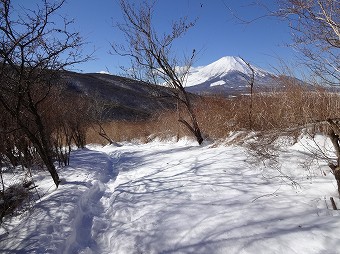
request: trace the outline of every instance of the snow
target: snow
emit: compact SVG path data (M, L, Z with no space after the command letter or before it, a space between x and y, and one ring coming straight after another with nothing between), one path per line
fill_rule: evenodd
M214 62L206 66L195 67L191 68L190 73L187 79L185 86L187 87L197 85L205 82L212 79L217 78L221 78L231 72L236 71L249 75L251 74L251 70L243 60L239 57L229 56L225 56ZM255 75L263 77L269 73L257 67L253 66L255 73Z
M111 73L107 71L100 71L97 73L102 74L109 74L110 76Z
M226 81L220 80L216 82L213 82L211 85L210 83L210 87L223 85L227 83L224 82Z
M312 159L311 155L319 151L319 146L332 157L328 139L318 135L315 140L303 135L296 144L285 138L279 139L280 149L276 155L277 163L266 161L259 161L245 146L206 144L199 146L188 138L176 143L172 141L165 142L155 141L147 144L129 143L102 147L94 145L73 152L70 166L59 170L63 180L59 188L55 189L47 174L36 178L40 191L46 194L36 205L28 217L23 216L5 220L0 229L0 249L4 253L244 253L339 253L340 237L338 233L340 228L339 211L333 211L330 206L329 196L336 197L337 193L335 181L324 161Z

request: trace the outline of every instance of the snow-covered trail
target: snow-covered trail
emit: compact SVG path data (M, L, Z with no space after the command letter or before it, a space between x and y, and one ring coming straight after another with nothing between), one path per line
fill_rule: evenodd
M310 183L307 177L300 179L301 189L296 189L283 182L276 171L264 172L251 161L246 150L239 147L219 147L215 148L178 144L156 144L157 148L147 144L132 148L126 147L120 148L118 168L119 174L115 182L109 185L113 192L111 198L105 202L104 206L108 207L106 219L107 228L98 237L98 242L102 247L102 253L277 253L320 253L330 249L330 253L335 253L340 237L336 236L340 224L326 208L319 189L318 182L323 185L323 189L334 190L329 178L314 178L316 191L311 190ZM299 167L296 158L292 157L292 167Z
M115 179L118 172L114 170L111 158L102 152L85 149L73 152L71 166L67 167L60 172L62 178L62 182L57 190L53 190L55 188L47 173L45 177L36 181L42 192L46 191L50 192L35 206L28 218L18 218L11 222L4 222L0 230L0 253L79 253L83 251L89 251L95 253L101 253L92 234L93 221L95 217L101 216L104 210L100 200L105 193L105 184L111 180Z
M181 253L340 253L337 247L340 243L339 231L340 227L338 212L327 209L324 197L336 196L336 187L331 175L323 176L321 171L313 164L307 169L301 166L307 153L299 146L293 146L280 155L284 160L281 169L301 185L296 188L279 175L276 169L262 167L260 163L256 163L245 148L234 146L225 146L215 147L211 145L199 146L192 142L183 140L177 143L167 142L152 142L148 144L128 144L104 147L92 146L87 149L74 151L71 166L62 170L63 183L58 190L51 191L35 207L29 219L23 219L5 223L0 230L0 252L11 253ZM42 188L53 186L52 182L47 178L38 180ZM9 232L4 234L4 228Z

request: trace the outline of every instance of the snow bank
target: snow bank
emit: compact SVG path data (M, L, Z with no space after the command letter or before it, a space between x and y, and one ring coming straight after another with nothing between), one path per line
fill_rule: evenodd
M267 166L254 159L245 148L237 146L226 146L214 147L208 144L202 147L186 139L178 143L168 142L152 142L148 144L126 144L122 146L91 147L85 150L74 152L71 166L62 170L63 183L58 190L52 191L39 202L29 218L11 222L12 229L1 235L0 248L4 252L27 253L340 253L337 248L340 242L339 230L340 226L338 211L330 210L328 198L337 192L335 182L324 163L319 164L313 160L307 167L304 163L308 157L305 139L301 139L299 143L282 150L278 156L278 163Z

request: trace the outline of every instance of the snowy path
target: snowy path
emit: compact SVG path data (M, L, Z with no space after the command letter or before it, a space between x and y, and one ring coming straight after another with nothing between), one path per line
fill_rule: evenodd
M181 253L340 253L337 247L340 243L339 228L340 230L339 211L328 210L323 197L336 196L336 188L331 175L324 176L313 165L307 170L300 166L306 153L297 147L293 147L283 154L285 161L282 170L301 184L298 189L284 182L275 169L264 168L254 162L245 149L233 146L223 147L197 146L193 143L183 141L178 143L165 143L157 142L141 145L128 144L118 147L92 147L74 152L71 166L61 172L64 180L60 188L45 196L34 209L29 220L18 220L4 225L9 231L8 236L0 229L0 252L11 253ZM41 186L52 186L51 180L39 182Z
M320 193L310 190L309 183L301 182L303 189L295 189L288 185L283 185L281 178L266 179L262 171L251 164L246 151L238 147L202 148L194 146L172 145L156 146L147 145L131 148L122 146L118 165L120 174L110 188L115 191L107 205L108 209L106 219L111 228L107 228L101 236L100 243L103 253L275 253L319 253L328 250L333 254L340 241L340 237L335 236L340 223L326 211ZM269 172L269 177L277 176L277 172ZM334 190L334 186L326 184L328 189ZM261 197L276 191L276 195Z
M32 212L29 219L25 219L12 223L16 225L13 229L9 222L3 224L0 233L0 253L79 253L83 251L89 251L95 253L100 253L96 241L91 234L94 218L100 216L104 209L100 201L104 194L105 190L105 184L109 181L115 179L117 173L113 168L111 158L104 153L86 149L73 152L72 166L66 168L61 172L62 178L62 182L58 189L45 196L35 207ZM54 189L53 183L48 176L37 184L43 188L50 188L49 192ZM7 228L8 234L2 231Z

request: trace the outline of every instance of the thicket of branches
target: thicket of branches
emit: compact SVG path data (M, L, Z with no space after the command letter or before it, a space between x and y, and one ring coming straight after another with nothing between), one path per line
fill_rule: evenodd
M33 147L36 153L53 178L54 183L58 186L59 178L53 163L53 154L51 140L52 130L47 128L46 113L51 105L47 103L51 97L52 91L57 85L59 71L66 67L84 60L77 55L82 44L78 33L72 33L68 31L69 22L65 20L63 25L57 27L51 20L65 2L50 3L44 0L43 5L34 10L30 10L15 8L10 0L2 0L0 8L0 77L1 81L0 92L0 101L2 112L11 120L1 131L3 138L16 132L20 133L29 145Z
M302 61L311 71L317 78L318 82L323 85L340 85L340 56L339 52L340 46L340 1L336 0L311 0L307 1L301 0L278 0L280 9L273 14L288 20L293 33L294 47L302 54ZM332 141L337 158L337 162L331 162L329 165L334 175L338 185L338 191L340 196L340 122L337 113L330 116L327 121L331 130L327 133Z
M273 14L289 21L289 25L292 30L292 38L294 43L291 46L298 50L301 54L301 62L311 70L316 76L321 84L340 85L340 57L339 53L340 45L340 2L337 0L277 0L280 9Z
M203 139L190 96L185 89L185 82L197 51L193 50L189 57L185 56L181 57L174 54L173 46L175 42L183 36L190 28L194 26L194 22L188 21L187 18L182 18L172 24L169 32L157 31L153 19L154 12L156 1L152 1L148 2L144 1L137 4L132 1L126 0L119 0L124 22L116 24L127 40L125 44L112 44L114 52L122 56L128 56L131 60L131 64L129 71L133 78L155 84L163 84L171 88L172 96L177 100L178 112L184 111L187 118L178 113L178 122L182 123L196 138L197 142L201 144ZM182 66L180 71L178 66Z
M78 114L76 107L81 108L82 102L73 100L72 103L65 103L64 85L60 76L63 70L77 63L87 61L89 57L81 55L81 49L84 44L78 32L71 32L71 26L72 22L60 17L58 13L65 1L43 1L33 9L26 9L11 0L0 0L0 169L1 187L0 191L1 201L0 213L1 217L13 208L13 199L6 194L11 193L6 189L8 185L3 178L3 170L20 169L30 174L31 170L37 167L48 170L57 188L60 181L54 162L58 161L63 164L68 164L69 152L65 147L70 147L71 140L80 147L85 145L85 118ZM20 184L29 187L25 182Z
M52 163L58 162L60 166L64 166L68 165L72 146L84 147L86 142L86 129L89 124L89 118L85 111L89 109L88 101L81 98L77 99L73 95L72 100L66 96L62 88L56 86L51 89L48 97L40 104L42 111L40 117L48 144L49 154ZM24 180L22 177L22 182L14 181L22 188L17 188L21 191L23 186L31 187L31 185L26 185L27 181L32 183L34 180L32 177L32 171L39 172L46 169L46 165L36 145L22 128L10 114L0 105L1 114L0 127L0 176L1 180L0 197L3 201L0 208L1 217L12 210L16 203L13 203L13 197L6 195L14 191L11 181L3 179L2 174L6 172L6 174L21 179L22 174L27 176ZM33 124L27 121L28 128L37 135L37 127ZM82 110L83 114L79 114L78 110Z

